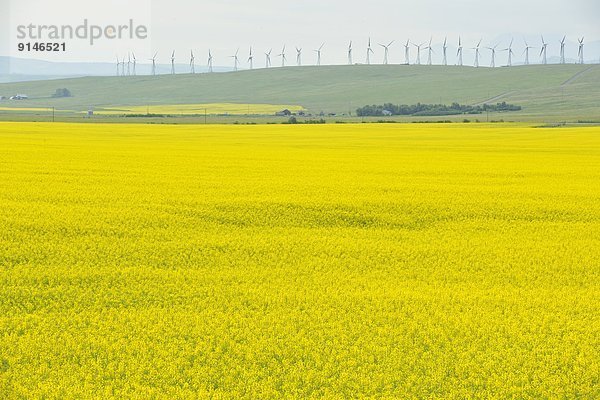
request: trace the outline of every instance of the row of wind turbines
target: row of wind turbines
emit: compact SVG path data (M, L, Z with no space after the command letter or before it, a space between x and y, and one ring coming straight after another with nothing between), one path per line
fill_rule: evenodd
M404 46L404 65L411 64L410 50L414 47L416 55L413 65L421 65L421 51L427 51L427 65L432 65L432 56L435 52L432 46L433 37L429 41L418 44L407 40ZM488 49L491 53L491 62L490 67L496 67L496 52L507 52L507 66L513 66L513 60L515 53L513 49L514 38L507 48L498 50L499 44L489 47L481 47L482 39L476 46L468 49L474 50L474 67L480 67L481 49ZM134 53L129 53L127 58L117 59L116 68L117 76L135 76L137 61ZM549 45L542 36L539 56L542 64L547 65L547 53ZM456 57L456 65L463 66L464 46L459 36ZM389 61L389 49L396 41L392 41L387 44L377 43L384 51L382 64L387 65ZM578 64L584 64L584 37L578 39ZM371 58L376 53L373 49L371 39L369 38L366 53L366 64L371 65ZM530 65L530 51L535 48L524 41L525 46L523 52L525 65ZM566 35L560 42L560 64L566 64L565 52L566 42ZM448 65L448 41L446 37L442 46L443 56L442 65ZM354 55L353 42L350 41L347 51L348 65L354 64ZM239 48L234 55L229 56L233 61L233 70L237 72L240 66ZM264 52L265 68L272 68L272 48L268 52ZM247 63L250 69L254 69L255 59L254 49L250 47ZM325 42L319 48L313 50L316 56L316 65L321 66L322 54ZM151 75L157 75L157 53L147 61L151 61ZM193 49L190 53L190 73L195 74L197 69ZM274 56L281 58L281 67L285 67L287 62L286 49L284 44L281 53ZM209 49L207 62L208 72L213 72L214 56ZM302 66L302 48L296 47L296 66ZM171 56L171 74L176 74L175 67L175 50Z

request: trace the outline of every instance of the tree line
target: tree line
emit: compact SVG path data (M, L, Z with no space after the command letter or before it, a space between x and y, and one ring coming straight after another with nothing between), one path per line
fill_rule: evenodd
M458 103L452 103L451 105L437 104L425 104L419 103L412 105L396 105L391 103L387 103L382 105L368 105L357 109L357 116L391 116L395 115L404 116L439 116L450 115L473 114L480 114L486 112L505 112L520 111L523 107L515 105L509 104L505 102L494 104L486 104L474 106L470 105L462 105Z

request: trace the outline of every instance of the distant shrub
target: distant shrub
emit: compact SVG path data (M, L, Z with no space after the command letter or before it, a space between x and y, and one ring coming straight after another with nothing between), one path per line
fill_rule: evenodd
M62 98L73 97L72 94L69 89L65 88L59 88L61 89L56 89L55 93L52 96L52 98Z

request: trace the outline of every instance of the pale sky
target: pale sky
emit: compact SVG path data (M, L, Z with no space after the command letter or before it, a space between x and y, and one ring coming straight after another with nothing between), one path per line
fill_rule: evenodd
M313 51L324 42L323 64L345 63L347 43L353 39L355 62L364 62L367 40L372 36L375 53L374 62L384 55L377 43L396 42L390 50L390 62L401 63L404 56L402 45L409 38L415 42L427 42L432 35L435 46L439 46L446 36L454 47L460 34L466 48L472 47L483 37L483 46L501 45L505 47L512 36L516 38L516 47L521 47L525 36L537 47L542 33L550 43L549 56L558 56L557 41L566 34L570 43L576 42L577 37L585 36L587 42L600 40L600 2L596 0L504 0L495 2L478 0L421 0L408 2L396 0L351 1L345 0L305 0L290 2L270 0L221 0L217 1L179 0L51 0L0 0L0 54L59 61L113 61L117 55L133 51L144 61L157 51L161 63L168 63L171 51L175 49L179 64L187 61L191 49L195 50L198 64L204 64L208 48L213 50L216 65L231 64L230 56L240 47L240 58L244 68L250 46L254 47L258 66L264 64L264 52L271 48L276 55L286 43L288 63L295 62L295 46L302 47L304 63L314 63L316 57ZM38 25L81 24L84 18L99 25L126 23L131 17L136 23L148 25L150 35L147 40L104 40L92 47L84 40L68 41L68 52L55 54L41 53L28 54L16 52L16 26L32 23ZM568 51L570 57L577 56L573 43ZM273 65L280 65L280 59L273 56Z

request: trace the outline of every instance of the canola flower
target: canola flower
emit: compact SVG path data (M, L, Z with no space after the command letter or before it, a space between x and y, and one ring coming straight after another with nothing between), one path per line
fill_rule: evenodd
M534 128L522 125L446 125L180 126L0 123L0 398L262 398L599 398L600 390L600 128L575 128Z

